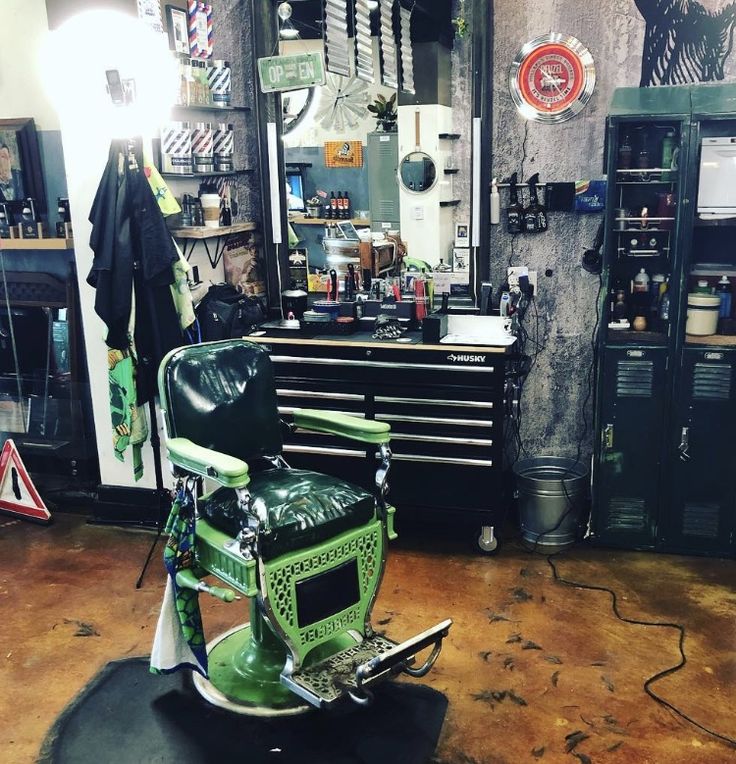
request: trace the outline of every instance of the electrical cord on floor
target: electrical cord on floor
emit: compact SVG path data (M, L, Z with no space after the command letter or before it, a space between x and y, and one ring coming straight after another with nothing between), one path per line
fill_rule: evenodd
M583 583L566 579L561 576L553 560L554 555L547 555L547 562L552 571L553 578L557 583L574 588L604 592L610 595L612 611L617 619L625 623L640 626L676 629L679 633L678 646L680 659L678 663L651 676L644 683L643 688L647 695L655 701L701 731L736 749L736 739L716 731L698 722L652 690L652 685L666 677L672 675L680 670L686 665L687 661L684 645L686 630L682 624L676 622L660 621L648 621L626 617L621 614L618 607L618 600L616 592L608 587Z

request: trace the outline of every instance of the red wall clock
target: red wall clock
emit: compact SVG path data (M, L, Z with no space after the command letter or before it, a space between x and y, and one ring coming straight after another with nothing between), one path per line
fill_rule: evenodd
M556 33L549 33L536 38L525 44L514 59L509 72L509 86L514 103L525 118L551 124L565 121L579 113L591 97L595 84L595 68L592 56L585 46L573 37Z

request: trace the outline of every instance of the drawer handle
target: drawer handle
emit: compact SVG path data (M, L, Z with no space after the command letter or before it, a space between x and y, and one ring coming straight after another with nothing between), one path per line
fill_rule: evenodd
M375 419L380 421L397 422L421 423L443 425L458 425L478 427L493 427L493 420L477 420L454 418L423 416L416 416L393 414L376 414Z
M442 436L426 435L391 432L391 440L399 440L423 442L433 442L459 444L464 445L489 447L493 445L493 439L487 439L465 438L460 437Z
M453 464L477 467L489 467L493 466L493 460L487 460L468 458L432 456L412 454L398 454L394 452L392 455L392 461L411 461L440 464Z
M284 452L341 456L366 458L366 453L362 451L347 449L300 445L284 445L283 450Z
M276 363L280 362L313 365L329 365L348 366L364 368L380 368L413 370L424 371L429 370L474 372L479 373L494 373L494 367L455 366L443 364L426 364L374 361L365 361L346 359L324 358L316 358L272 355L271 360Z
M277 388L276 394L283 397L308 398L316 398L320 399L325 398L340 400L346 400L365 401L364 395L332 392L312 391L293 389L281 389Z
M435 405L453 407L468 407L493 409L494 405L493 402L471 401L457 401L427 398L402 397L384 396L375 396L376 403L403 403L421 405Z

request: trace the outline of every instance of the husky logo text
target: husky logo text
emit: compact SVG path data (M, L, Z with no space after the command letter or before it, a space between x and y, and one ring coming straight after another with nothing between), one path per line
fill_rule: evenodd
M451 354L447 356L448 361L458 362L481 363L485 362L487 356L483 355L479 355L463 354L461 355Z

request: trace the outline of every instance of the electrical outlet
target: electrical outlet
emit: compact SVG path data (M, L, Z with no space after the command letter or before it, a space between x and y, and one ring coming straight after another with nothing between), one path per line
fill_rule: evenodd
M528 276L529 282L534 287L534 294L537 294L537 271L531 271L525 266L516 266L507 268L507 277L510 289L512 289L519 284L519 276Z

